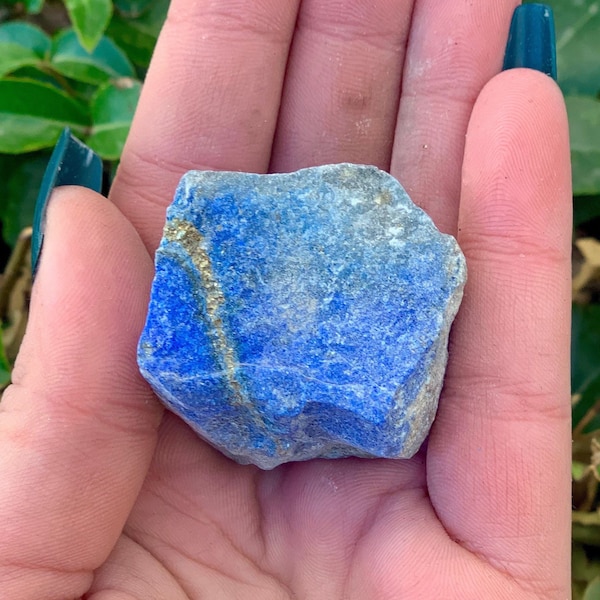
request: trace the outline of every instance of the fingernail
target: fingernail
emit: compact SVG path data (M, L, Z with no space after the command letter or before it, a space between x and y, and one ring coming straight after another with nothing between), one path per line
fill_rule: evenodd
M504 60L503 70L522 67L534 69L551 76L555 80L557 79L556 64L556 50L554 21L552 9L544 4L531 3L518 6L513 13Z
M48 163L42 181L35 208L32 238L32 272L34 276L39 262L44 238L47 205L55 187L63 185L79 185L100 192L102 184L102 163L100 158L88 147L72 135L69 129L65 128L59 138Z

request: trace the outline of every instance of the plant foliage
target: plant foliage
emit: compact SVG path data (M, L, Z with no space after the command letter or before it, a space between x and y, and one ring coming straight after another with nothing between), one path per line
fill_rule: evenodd
M0 220L2 241L10 248L14 248L20 231L32 223L33 205L49 153L66 125L104 159L107 174L114 172L114 163L120 157L140 93L144 76L169 4L168 0L56 0L0 1L0 151ZM8 257L0 251L0 270Z

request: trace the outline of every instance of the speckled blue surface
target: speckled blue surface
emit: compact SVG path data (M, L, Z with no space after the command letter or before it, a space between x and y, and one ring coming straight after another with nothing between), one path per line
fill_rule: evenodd
M395 179L373 167L344 164L305 169L291 174L263 175L223 172L190 172L183 177L168 213L163 238L156 255L156 271L147 320L137 351L140 369L164 403L213 445L240 463L253 463L268 470L283 462L321 457L363 456L399 458L412 456L424 440L434 417L446 363L448 331L461 300L466 271L464 259L454 238L439 233L425 213L415 206Z

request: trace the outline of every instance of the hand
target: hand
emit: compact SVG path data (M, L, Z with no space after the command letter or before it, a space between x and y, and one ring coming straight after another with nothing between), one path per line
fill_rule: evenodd
M45 244L33 293L28 331L9 387L0 406L0 596L14 600L92 598L96 600L153 599L397 599L565 598L569 596L570 424L568 335L570 306L570 181L567 124L560 91L549 77L531 70L500 71L514 1L347 1L304 0L296 22L299 1L173 0L109 201L84 188L58 188L49 206ZM182 174L190 168L277 172L341 161L370 163L391 171L444 231L457 234L470 268L465 299L451 336L450 361L437 418L426 446L412 460L321 460L285 465L270 472L236 465L198 439L179 419L164 411L138 373L135 356L153 272L151 256L159 241L166 207Z

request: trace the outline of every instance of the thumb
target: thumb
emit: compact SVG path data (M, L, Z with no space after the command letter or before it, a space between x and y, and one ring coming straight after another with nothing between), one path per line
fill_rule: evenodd
M152 393L139 374L136 364L136 345L143 323L152 275L152 262L134 229L111 203L93 191L78 187L65 187L56 189L48 208L44 249L33 290L29 325L13 373L13 384L5 392L0 408L0 519L4 531L0 539L0 588L5 596L14 600L42 598L47 600L80 597L90 585L93 571L103 562L116 541L140 489L155 446L156 431L162 412Z
M452 334L452 347L442 403L430 441L427 468L432 502L450 536L509 576L541 592L540 597L565 597L569 583L570 469L569 321L570 315L571 184L567 117L561 92L550 77L529 69L513 69L496 76L485 86L473 109L466 142L459 224L459 241L467 259L469 273L464 300Z

